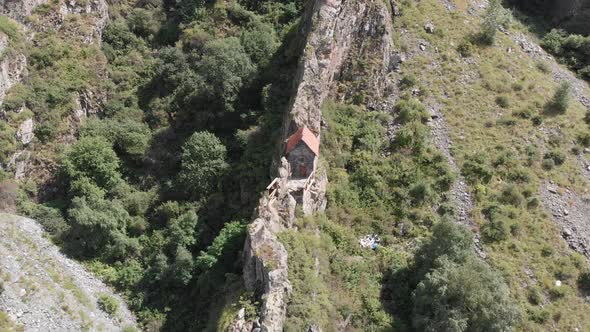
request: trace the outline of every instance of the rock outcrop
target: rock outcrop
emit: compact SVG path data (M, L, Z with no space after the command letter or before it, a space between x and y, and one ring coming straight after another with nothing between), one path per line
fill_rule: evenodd
M349 55L352 48L357 47L362 37L371 34L377 35L385 41L379 44L377 50L382 56L382 65L379 70L389 71L391 59L391 36L383 31L375 31L376 27L380 29L391 30L391 17L383 2L376 0L367 1L317 0L310 3L305 12L300 34L306 38L296 77L294 90L289 109L285 116L282 131L282 137L272 172L278 174L276 191L273 197L266 195L260 200L256 213L254 222L250 225L244 251L244 278L246 286L260 299L259 318L253 325L264 331L282 331L287 309L288 299L292 289L288 277L288 253L277 237L279 232L292 226L295 217L296 201L289 193L288 166L286 160L281 157L285 139L299 128L306 127L321 139L322 117L321 106L326 97L334 91L334 80L339 76L344 64L350 62ZM301 205L302 211L307 215L323 210L326 204L325 194L327 181L326 171L320 166L306 183L310 187L304 191Z
M8 37L0 31L0 105L1 105L8 90L16 83L21 81L26 74L26 69L27 65L26 58L22 53L14 52L10 49L10 42Z
M0 311L5 312L17 326L22 326L25 331L80 331L84 330L97 331L120 331L126 327L134 328L137 322L120 297L85 270L83 266L65 257L53 243L48 239L39 225L34 220L7 214L0 214L0 279L3 291L0 291ZM102 307L100 298L107 298L118 306L116 311L107 312Z
M40 5L48 2L48 0L3 0L0 6L0 14L8 16L20 22L24 22L27 16L29 16L36 7Z

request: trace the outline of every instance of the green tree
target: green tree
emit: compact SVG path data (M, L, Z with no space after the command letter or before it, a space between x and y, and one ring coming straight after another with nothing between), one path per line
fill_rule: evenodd
M274 32L271 26L257 22L250 28L242 32L240 36L240 41L244 49L254 63L260 66L266 65L276 50L278 45Z
M81 139L71 147L71 148L66 154L62 164L63 169L71 182L73 182L84 177L90 180L99 187L109 191L113 187L121 180L121 176L119 172L119 160L110 143L104 139L99 137L86 137Z
M187 249L183 247L178 247L176 253L175 257L174 262L171 267L172 269L172 274L171 274L176 282L182 285L188 285L188 284L192 278L193 272L193 257L191 253Z
M509 290L499 274L495 273L482 261L472 255L468 255L465 261L458 263L444 256L437 260L436 268L425 276L424 280L419 283L414 293L413 322L414 327L420 331L512 331L512 327L519 317L517 309L510 297Z
M194 211L190 211L183 214L177 218L175 218L170 221L167 229L168 233L168 238L170 242L175 248L180 247L188 247L194 245L196 242L196 228L198 221L198 217Z
M425 243L418 251L415 256L415 264L417 268L417 280L422 279L428 271L433 268L437 259L443 255L454 261L464 261L473 249L473 236L463 227L459 227L450 221L446 220L436 224L433 228L433 234L430 240Z
M75 197L72 201L70 209L68 211L68 221L71 227L71 235L73 239L77 239L78 243L85 253L93 256L97 256L109 259L118 259L123 258L137 250L138 243L128 238L126 234L126 228L132 219L119 202L114 202L102 199L89 200L85 197Z
M129 119L106 119L104 120L90 120L81 130L81 137L102 137L112 144L115 150L119 153L130 157L136 160L141 160L147 149L151 138L151 134L149 128L146 124Z
M206 43L203 50L203 54L197 71L204 79L206 83L204 89L210 102L221 102L221 107L223 111L234 111L233 103L237 100L239 90L255 71L255 67L252 63L248 55L240 43L239 39L235 37L229 37L229 38L213 40Z
M446 220L434 226L432 238L421 247L415 258L415 269L418 282L412 296L413 301L412 322L415 328L420 331L509 331L519 318L518 310L510 297L509 290L499 274L491 270L489 266L475 255L472 235L464 228Z
M202 197L216 188L221 178L225 173L229 167L226 161L226 148L214 134L207 132L195 132L182 147L180 180L189 194L194 197Z

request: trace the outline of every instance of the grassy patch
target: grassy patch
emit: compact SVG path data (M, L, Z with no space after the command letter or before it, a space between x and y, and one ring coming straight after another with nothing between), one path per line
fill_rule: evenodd
M113 297L107 294L104 293L99 295L97 303L98 303L99 308L108 314L113 317L116 316L119 310L119 302Z
M437 102L443 105L443 111L453 143L452 152L460 168L468 180L476 201L475 218L487 240L485 247L490 263L506 277L511 289L511 294L529 314L519 329L530 330L554 328L565 330L587 326L590 322L584 313L589 307L579 295L571 290L582 267L578 262L581 256L567 248L551 218L538 204L539 185L548 179L582 193L587 184L580 172L580 165L571 152L579 133L588 131L584 122L585 110L577 101L571 100L565 113L547 114L544 107L553 100L558 87L546 66L528 57L506 36L497 34L494 46L472 48L472 61L464 61L453 45L460 45L466 37L475 33L479 18L463 11L447 12L437 1L421 1L420 3L404 6L403 15L395 24L398 28L409 27L409 33L403 36L405 44L411 44L414 39L426 37L439 53L417 54L404 64L404 74L418 76L422 84L428 86L433 99L425 103ZM445 28L445 36L425 36L421 28L426 21ZM535 299L546 298L550 301L540 310L528 300L531 287L536 287ZM554 289L555 281L565 275L567 288ZM552 247L551 259L547 259L547 246ZM523 29L516 22L510 29ZM505 52L509 47L515 52ZM453 24L458 21L465 24Z
M0 331L11 332L20 332L24 331L24 326L16 324L12 321L8 315L4 311L0 311Z

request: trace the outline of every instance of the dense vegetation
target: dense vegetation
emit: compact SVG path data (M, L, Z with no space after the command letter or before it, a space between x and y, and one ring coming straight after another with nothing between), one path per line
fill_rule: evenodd
M574 161L583 146L590 146L590 135L568 85L552 85L545 64L510 58L504 50L515 47L498 29L515 29L509 11L493 0L481 23L470 25L455 24L474 19L463 12L447 12L438 1L404 1L394 23L397 33L395 42L405 53L421 38L437 53L418 52L405 64L399 81L400 97L393 114L377 112L366 106L371 91L360 91L343 101L326 100L322 109L328 127L322 134L322 161L330 179L326 212L297 220L296 228L278 235L289 252L289 278L294 288L287 312L286 331L299 331L314 325L355 330L485 331L538 330L552 325L569 329L588 307L578 295L590 290L590 275L581 257L569 251L539 205L538 186L547 179L575 189L583 184ZM256 298L242 289L240 252L254 205L268 181L267 175L301 48L296 29L303 9L303 1L129 1L110 4L110 18L101 46L83 43L73 34L84 22L72 16L61 29L49 29L35 34L28 50L29 77L11 89L2 107L15 123L34 115L36 122L33 158L43 171L22 184L18 200L20 211L38 220L63 248L124 294L145 330L197 331L223 329L242 306L248 319L256 316ZM457 167L472 191L475 207L473 215L488 257L485 261L475 254L472 233L456 223L457 213L449 192L457 176L442 153L432 145L427 108L438 102L450 125ZM551 31L545 38L544 45L585 76L588 38ZM0 121L0 162L4 165L19 146L12 125ZM41 26L59 9L56 1L39 7L30 18L31 24ZM22 36L12 21L0 17L0 30L10 37L12 47L22 47ZM102 110L75 129L80 100L90 101L94 110ZM377 233L382 239L376 251L359 248L358 238ZM348 81L342 76L339 85L357 88L366 82L369 70ZM16 201L13 184L0 184L0 194ZM359 57L351 67L367 68L375 61ZM113 314L118 310L106 296L99 305ZM540 125L564 128L545 137ZM435 24L437 33L428 34L421 29L427 21ZM565 284L556 288L555 278Z
M370 112L355 106L335 104L329 100L324 106L324 113L328 121L328 128L323 137L323 155L329 169L328 209L325 214L299 220L299 229L282 233L280 237L290 253L290 279L293 283L294 292L289 304L286 331L298 331L303 326L317 325L329 328L339 326L354 330L403 330L411 327L417 330L438 331L507 330L517 322L519 317L503 278L475 255L472 236L464 227L455 225L447 219L455 217L453 207L448 200L448 191L455 178L442 155L431 148L429 130L426 121L430 118L419 100L407 97L397 104L395 122L401 126L391 142L384 133L391 119L389 114ZM380 234L382 238L377 251L359 248L357 239L367 234ZM414 240L425 237L429 239L416 251L406 249Z
M578 73L579 76L589 81L590 81L590 35L586 36L575 34L569 34L563 30L553 29L543 37L542 45L547 51L556 56L559 60Z
M36 218L69 253L85 261L90 268L125 294L144 327L149 330L161 328L180 331L214 329L224 305L241 294L239 253L244 243L245 229L260 190L267 182L268 165L282 114L288 100L292 76L299 52L295 33L303 5L301 1L228 2L182 1L175 4L163 1L138 2L126 1L110 5L110 20L103 35L102 45L82 43L78 32L83 30L84 19L73 15L58 29L44 29L34 35L33 47L28 50L29 74L25 81L11 89L2 108L23 119L34 115L36 144L33 158L46 162L56 160L53 174L36 173L33 179L52 191L39 190L32 180L24 184L19 204L22 212ZM1 158L7 158L15 151L14 128L0 121ZM29 19L34 28L44 26L59 7L59 1L38 7ZM71 130L81 102L92 111L103 111L86 121L79 131ZM21 38L12 21L1 17L0 28L12 39ZM116 311L106 298L100 304L110 311ZM22 113L12 113L24 106Z

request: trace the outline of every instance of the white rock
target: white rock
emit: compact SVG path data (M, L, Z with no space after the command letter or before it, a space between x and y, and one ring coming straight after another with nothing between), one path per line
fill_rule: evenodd
M559 287L563 284L562 283L560 280L556 280L555 282L555 286L558 287Z
M34 122L32 118L25 120L19 127L16 134L17 139L23 144L29 144L32 140L34 136Z

